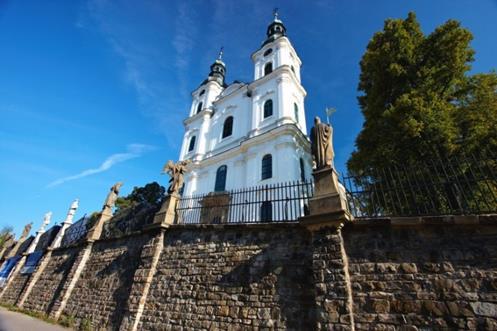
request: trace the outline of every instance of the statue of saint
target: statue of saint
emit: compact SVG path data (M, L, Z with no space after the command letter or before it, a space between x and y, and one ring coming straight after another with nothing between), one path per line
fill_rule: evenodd
M168 173L171 178L170 178L169 182L170 184L167 192L170 194L174 193L178 193L183 185L184 181L183 176L186 171L186 167L190 160L181 161L175 164L173 161L169 160L164 167L162 173Z
M20 239L21 240L25 238L26 238L30 231L32 227L32 223L33 225L32 221L31 223L27 224L24 228L22 233Z
M333 165L333 159L334 155L332 143L332 129L330 125L322 123L321 122L319 117L315 117L314 126L311 130L310 138L311 140L311 149L316 168L316 170L327 168L331 168Z
M117 183L113 185L110 189L110 191L107 196L103 207L103 210L107 208L108 208L112 209L114 206L116 201L119 194L119 191L121 187L123 184L122 182L117 182Z

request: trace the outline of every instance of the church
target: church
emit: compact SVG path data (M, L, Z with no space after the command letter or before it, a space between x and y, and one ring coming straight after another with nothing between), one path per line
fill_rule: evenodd
M307 136L304 100L307 93L301 84L300 68L302 63L287 35L285 26L275 12L274 18L267 28L266 38L258 49L251 56L254 67L253 81L249 83L235 81L230 84L226 83L227 66L222 60L222 51L217 60L212 64L207 78L192 93L192 101L188 117L184 120L185 132L180 154L180 161L189 160L188 172L185 176L184 196L203 194L291 181L304 181L310 178L312 170L312 160L309 140Z

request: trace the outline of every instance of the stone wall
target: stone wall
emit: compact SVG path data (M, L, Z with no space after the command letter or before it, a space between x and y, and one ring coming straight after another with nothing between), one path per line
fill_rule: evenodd
M310 236L305 230L295 225L279 226L209 226L175 227L167 231L164 240L164 246L138 330L176 329L241 329L262 328L303 330L314 324L314 300L312 280L312 269L310 245Z
M356 330L395 330L402 325L405 330L497 330L497 225L473 224L461 225L438 222L413 226L393 225L388 222L359 222L344 231L345 248L349 259Z
M94 242L91 254L80 276L63 311L64 315L75 317L78 322L84 319L91 321L93 326L114 328L121 324L126 308L126 303L131 291L135 271L140 263L140 256L143 246L149 239L148 233L137 236Z
M12 305L16 303L19 297L27 284L31 274L21 274L19 271L12 280L7 288L3 294L1 299L4 303Z
M25 309L38 312L43 312L49 314L57 305L58 301L64 292L66 283L70 277L72 268L77 258L83 247L79 246L77 247L65 248L54 250L51 255L46 268L45 269L38 279L23 305Z
M392 220L359 220L340 229L332 227L316 227L311 231L298 223L201 225L173 225L168 228L147 229L142 232L119 238L107 238L79 245L54 250L24 303L24 308L53 315L59 311L75 317L78 324L87 319L97 329L145 330L174 329L211 329L370 330L497 330L497 217L482 217L455 220L448 218L425 218L421 223L412 219ZM26 285L26 278L18 273L0 301L12 304ZM90 256L85 264L82 256Z

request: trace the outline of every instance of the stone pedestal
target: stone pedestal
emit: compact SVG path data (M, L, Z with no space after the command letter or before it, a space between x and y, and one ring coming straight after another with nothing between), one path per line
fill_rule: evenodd
M225 192L215 192L207 195L200 201L200 205L202 206L200 218L200 224L224 224L228 222L229 210L229 206L231 199L230 193Z
M99 239L102 233L104 222L105 222L112 218L112 211L109 207L105 207L98 217L97 221L95 223L89 231L88 230L87 236L87 240L92 242Z
M155 214L154 219L153 226L157 226L159 225L164 226L168 226L174 224L176 216L176 208L180 198L179 194L174 192L166 196L165 200L162 205L160 210Z
M344 222L351 221L352 217L349 211L345 195L345 189L339 183L337 174L332 167L313 171L314 182L315 186L314 195L309 201L310 215L301 218L301 223L307 227L319 228L323 226L332 226L340 228Z

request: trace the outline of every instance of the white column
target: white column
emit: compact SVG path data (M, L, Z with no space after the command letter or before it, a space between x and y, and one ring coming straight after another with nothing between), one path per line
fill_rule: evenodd
M52 212L49 212L45 214L43 222L40 228L37 232L35 237L33 241L30 245L26 252L28 254L33 253L38 243L41 236L45 231L45 228L50 222L52 214Z
M58 233L51 246L53 248L57 248L59 247L61 243L66 230L72 224L75 213L79 206L79 200L75 199L72 203L68 211L66 218L62 224L62 225Z

